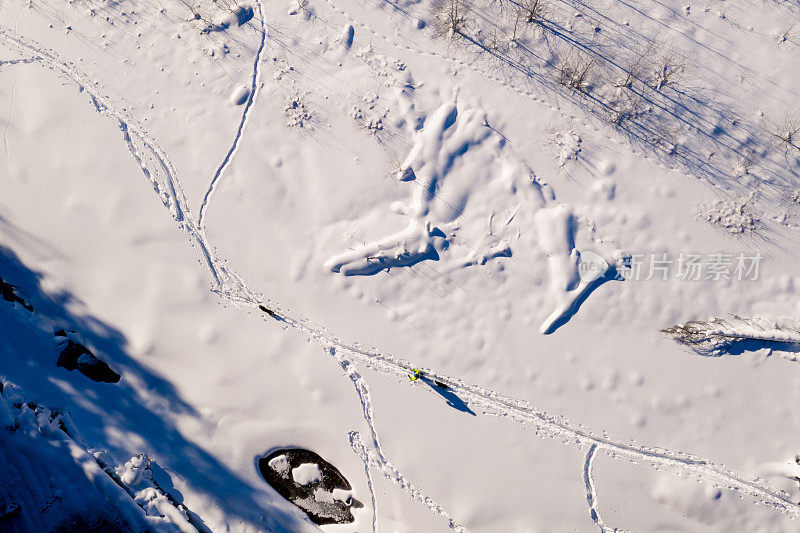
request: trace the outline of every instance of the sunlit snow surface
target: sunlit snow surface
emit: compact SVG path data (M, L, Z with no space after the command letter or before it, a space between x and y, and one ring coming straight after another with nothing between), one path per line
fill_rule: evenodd
M476 2L309 0L275 3L38 1L7 0L0 7L0 272L3 281L0 424L0 530L22 531L85 527L177 531L302 531L317 527L263 480L257 461L277 449L304 448L324 457L350 482L352 494L331 493L333 503L352 505L353 523L321 526L332 531L582 531L587 530L794 531L799 513L796 333L800 207L798 99L800 8L789 2L718 1L688 6L678 2ZM729 315L699 330L748 337L704 358L661 331ZM56 366L64 344L59 329L90 352L71 366ZM287 472L300 485L319 483L310 462ZM100 361L121 377L116 384L89 379Z

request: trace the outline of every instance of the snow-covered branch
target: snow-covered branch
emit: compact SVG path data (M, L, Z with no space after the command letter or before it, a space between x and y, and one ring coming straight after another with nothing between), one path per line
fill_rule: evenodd
M751 341L792 345L800 345L800 323L796 320L783 320L777 321L758 318L745 318L732 314L729 319L715 318L705 321L692 321L662 330L663 333L673 338L677 342L687 346L702 355L715 356L725 355L736 343L743 341Z

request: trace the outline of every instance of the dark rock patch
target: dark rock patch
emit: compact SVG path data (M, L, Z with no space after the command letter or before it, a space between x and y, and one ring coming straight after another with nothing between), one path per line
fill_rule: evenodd
M360 508L364 506L352 497L350 484L338 469L314 452L299 448L286 448L276 450L258 460L258 467L262 476L273 489L305 512L314 523L319 525L351 523L355 520L350 508Z
M30 312L33 312L33 307L20 296L17 291L17 287L7 282L0 278L0 296L4 300L13 303L19 303L24 308Z
M65 368L68 370L77 370L94 381L98 382L113 383L117 383L120 379L120 375L115 372L104 362L99 359L85 346L67 338L66 344L60 354L56 366ZM54 335L67 337L63 330L59 330Z

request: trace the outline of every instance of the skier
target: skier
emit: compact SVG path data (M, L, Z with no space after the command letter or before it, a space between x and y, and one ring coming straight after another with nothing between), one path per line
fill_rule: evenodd
M408 376L411 381L416 381L424 377L420 369L412 369L412 374ZM433 379L433 384L437 387L444 389L449 389L448 385L438 380ZM425 381L427 380L422 380Z

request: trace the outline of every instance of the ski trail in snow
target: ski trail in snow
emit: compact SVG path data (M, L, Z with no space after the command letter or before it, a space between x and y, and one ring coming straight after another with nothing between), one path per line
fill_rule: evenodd
M37 56L33 57L17 59L5 60L0 60L0 67L8 65L27 64L36 62L42 59L40 58L42 57Z
M467 532L465 528L454 521L445 510L404 477L392 464L387 458L382 448L374 422L374 415L369 390L363 378L354 366L351 361L341 355L333 345L325 349L333 356L353 383L360 401L364 418L370 429L372 441L372 451L366 448L360 438L356 439L357 432L350 432L350 442L353 449L366 463L377 467L385 477L397 485L414 499L422 503L433 513L447 520L451 529L461 533Z
M197 224L201 231L205 230L203 222L208 205L222 176L237 150L249 118L249 115L259 91L260 79L260 66L262 59L262 54L265 49L266 35L266 28L264 20L263 10L260 2L256 0L255 4L257 8L261 27L261 38L259 47L254 60L250 90L235 137L231 146L221 164L216 171L203 198L199 213Z
M589 506L591 519L598 526L602 533L612 533L620 530L606 526L599 514L597 500L596 490L592 474L593 463L597 452L597 444L592 444L588 451L584 462L583 475L587 493L586 495Z
M469 385L455 378L440 375L423 368L423 373L446 384L468 404L481 408L486 414L507 417L523 425L531 425L548 435L562 438L567 442L583 446L595 446L608 452L612 457L623 458L647 467L666 467L715 482L720 486L749 495L767 504L800 516L800 506L784 491L776 490L760 480L751 480L711 461L679 452L644 446L616 440L605 435L597 436L581 426L571 424L565 420L535 409L526 402L501 395L492 391ZM346 345L340 346L375 369L387 373L406 376L411 373L413 367L409 363L383 355L369 352L359 346Z
M716 486L750 496L759 502L784 512L800 517L800 506L786 492L772 487L760 479L750 479L712 461L684 453L617 440L605 434L596 436L583 426L572 424L563 418L554 416L530 406L528 402L508 397L490 390L467 384L459 379L439 374L432 370L421 368L424 374L445 384L470 406L482 410L484 414L508 418L517 423L535 428L537 435L561 438L564 442L583 447L595 446L599 450L605 450L611 457L626 459L633 463L650 468L665 468L712 482ZM331 335L327 331L310 326L306 319L295 319L281 311L276 311L277 318L288 325L301 331L324 346L336 348L337 354L361 361L373 370L398 376L408 376L416 366L408 362L363 346L357 343L350 343ZM234 304L245 303L241 299L231 298Z
M125 112L114 106L109 99L100 93L95 83L76 69L71 62L67 62L58 57L54 51L42 49L35 44L7 28L0 26L0 40L8 43L23 51L36 55L36 60L45 63L76 83L80 92L85 92L89 97L96 111L101 115L114 117L117 121L129 150L166 208L179 225L193 240L193 247L200 253L214 280L214 290L225 287L230 280L239 280L234 276L229 276L226 268L214 256L202 233L195 224L185 196L178 180L176 171L163 150L153 138Z
M366 453L366 448L358 431L351 431L348 435L351 445L355 453L361 458L364 463L368 488L371 497L372 511L372 529L373 533L377 533L377 503L370 467L370 463Z
M250 288L248 284L213 254L201 229L194 222L175 170L163 150L136 122L99 93L92 82L76 70L72 64L60 60L54 52L41 49L0 25L0 38L27 52L36 54L45 62L74 81L82 92L87 93L99 114L116 118L131 153L180 228L188 234L196 251L200 253L214 280L213 291L236 307L250 308L262 305L273 310L276 319L314 339L327 349L333 348L346 364L342 367L347 372L354 371L345 354L375 370L388 374L407 376L414 367L408 362L356 343L343 340L305 318L282 309ZM538 433L562 438L565 442L606 451L613 457L626 459L636 464L652 468L664 467L711 481L720 487L745 494L778 510L800 516L800 506L785 492L772 487L760 479L750 479L711 461L683 453L616 440L606 435L595 435L585 428L536 409L524 401L504 396L493 391L467 384L456 378L442 375L428 369L422 369L425 374L446 384L469 405L481 409L485 414L506 417L519 424L533 426ZM452 526L458 527L444 511L403 478L385 457L380 449L372 420L372 410L364 380L356 373L348 374L356 387L375 441L377 454L371 460L384 474L438 514L448 517ZM165 181L161 184L158 175Z

